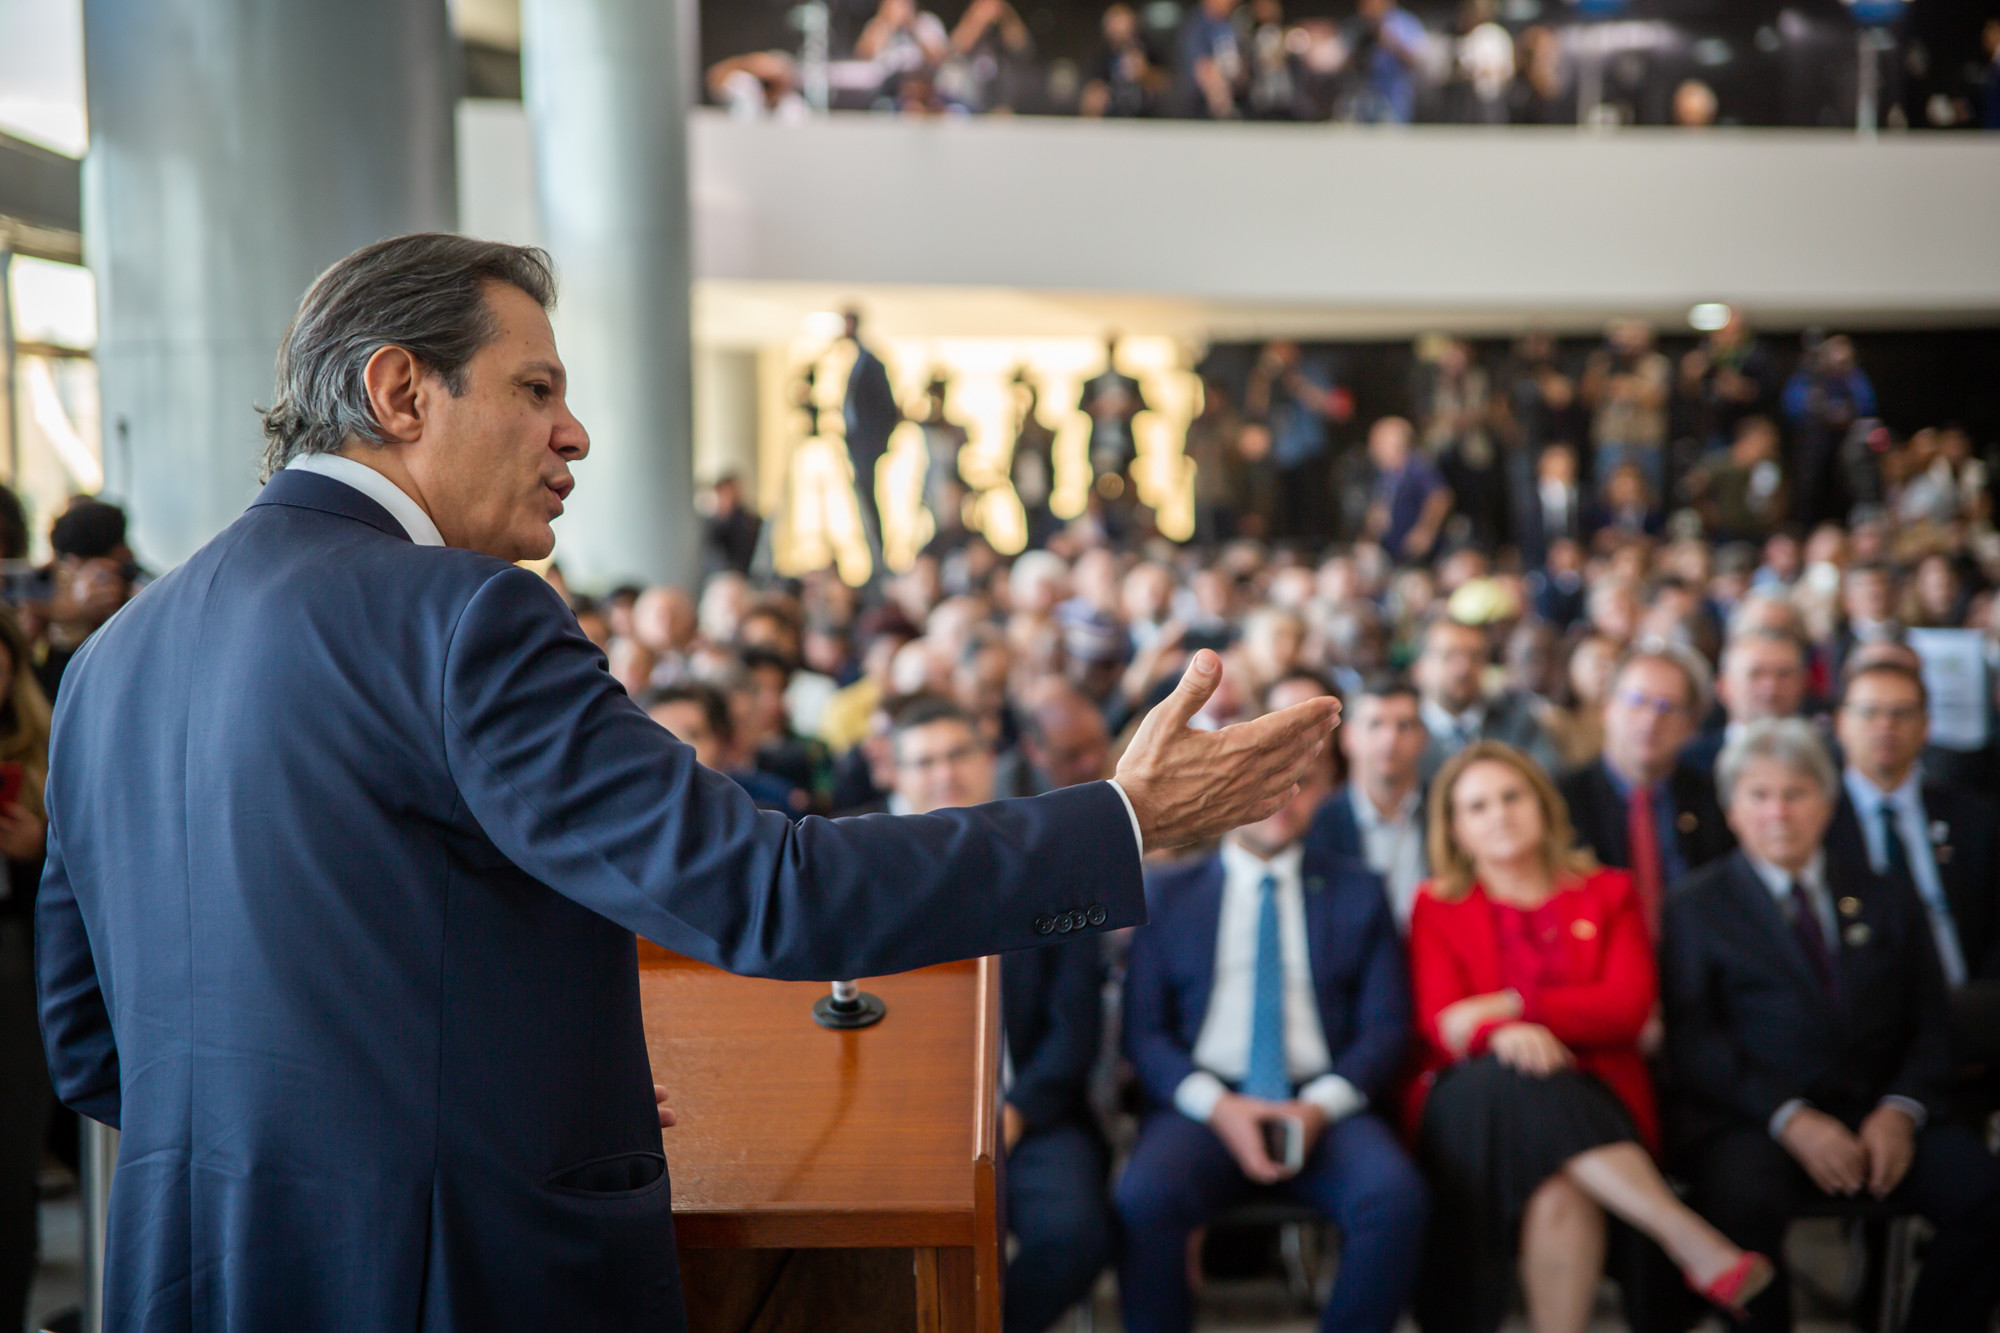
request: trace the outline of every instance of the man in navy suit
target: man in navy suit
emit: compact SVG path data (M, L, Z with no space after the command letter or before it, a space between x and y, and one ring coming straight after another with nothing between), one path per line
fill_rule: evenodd
M1696 770L1713 772L1723 746L1756 720L1798 717L1804 710L1809 679L1804 643L1785 629L1753 625L1733 632L1722 650L1716 694L1726 713L1726 725L1700 733L1683 748L1682 759Z
M1873 875L1864 861L1830 856L1822 847L1840 783L1831 760L1808 722L1792 719L1751 722L1720 756L1719 787L1741 850L1694 873L1666 903L1662 988L1673 1100L1667 1121L1669 1152L1691 1184L1696 1207L1739 1246L1780 1255L1787 1224L1798 1216L1890 1210L1924 1215L1937 1228L1909 1312L1909 1327L1952 1333L1986 1333L2000 1289L2000 1164L1971 1132L1944 1116L1950 1064L1944 992L1923 912L1906 886ZM1781 1267L1778 1279L1749 1305L1749 1327L1769 1333L1790 1328L1789 1290Z
M1334 1222L1342 1234L1339 1275L1321 1321L1322 1330L1391 1330L1411 1293L1426 1215L1426 1189L1391 1130L1373 1111L1403 1061L1412 1012L1402 943L1378 878L1359 862L1342 859L1301 838L1325 789L1316 777L1282 811L1233 833L1215 856L1148 875L1154 921L1133 935L1125 992L1125 1046L1151 1107L1114 1197L1126 1232L1120 1280L1124 1326L1133 1333L1182 1333L1192 1321L1185 1260L1188 1235L1257 1186L1278 1186ZM1290 1169L1267 1152L1264 1124L1288 1120L1300 1127L1303 1164Z
M1349 767L1348 781L1323 800L1305 837L1337 856L1364 863L1382 879L1399 929L1406 929L1418 888L1428 874L1423 786L1418 771L1429 742L1415 687L1404 676L1378 674L1365 680L1360 690L1350 698L1351 714L1344 716L1339 742Z
M553 282L541 252L447 235L401 237L356 251L317 280L285 337L267 430L269 484L245 516L114 616L73 662L53 729L47 867L37 911L39 1008L55 1086L69 1106L123 1131L110 1208L104 1324L114 1330L683 1329L660 1109L641 1028L634 933L733 971L806 980L883 973L1112 929L1144 919L1139 846L1183 843L1269 810L1311 766L1335 709L1318 703L1219 734L1185 728L1220 676L1212 653L1142 726L1119 779L1021 801L908 819L791 822L755 804L628 700L553 589L514 561L545 555L588 437L564 404L565 375L546 316Z
M1906 884L1922 904L1952 1003L1961 1060L1974 1065L2000 1066L2000 865L1996 865L1996 826L2000 821L1993 802L1976 792L1926 777L1918 763L1928 739L1928 692L1919 670L1896 661L1866 662L1847 679L1835 722L1845 761L1842 795L1828 839L1829 854L1838 860L1868 864L1877 873Z
M1098 1050L1102 1026L1100 939L1092 936L1063 945L1011 954L1002 961L1001 978L1005 1054L1002 1067L1006 1221L1018 1245L1005 1279L1003 1325L1009 1333L1041 1333L1088 1294L1111 1255L1111 1224L1105 1192L1105 1151L1087 1107L1087 1081ZM898 713L894 734L897 805L918 814L982 804L993 799L995 765L975 719L948 698L919 696Z

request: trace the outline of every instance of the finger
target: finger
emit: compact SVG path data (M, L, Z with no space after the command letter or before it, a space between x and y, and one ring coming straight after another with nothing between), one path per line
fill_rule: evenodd
M1211 650L1203 649L1194 655L1176 688L1154 711L1161 718L1161 725L1177 730L1186 728L1194 717L1213 695L1222 678L1222 666L1219 656Z
M675 1111L661 1104L658 1108L658 1116L660 1125L663 1129L677 1125L677 1117Z

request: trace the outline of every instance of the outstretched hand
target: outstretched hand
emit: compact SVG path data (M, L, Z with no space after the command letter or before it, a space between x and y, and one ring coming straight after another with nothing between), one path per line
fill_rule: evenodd
M1116 778L1133 804L1147 852L1191 845L1269 816L1284 804L1311 772L1338 721L1340 704L1333 698L1315 698L1276 713L1211 732L1196 731L1188 725L1221 683L1223 666L1217 654L1205 649L1194 656L1176 689L1147 715L1117 767Z

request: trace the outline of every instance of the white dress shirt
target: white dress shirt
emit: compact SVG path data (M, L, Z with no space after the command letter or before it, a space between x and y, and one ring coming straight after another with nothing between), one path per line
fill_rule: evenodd
M1365 1107L1367 1097L1344 1078L1328 1072L1332 1063L1318 1014L1311 972L1301 875L1303 849L1296 844L1267 862L1233 840L1224 842L1221 853L1224 876L1223 898L1218 927L1214 976L1205 1018L1192 1055L1198 1071L1184 1078L1173 1096L1176 1108L1193 1120L1206 1123L1230 1083L1239 1082L1248 1071L1254 1004L1262 883L1267 875L1274 876L1284 974L1284 1018L1286 1063L1291 1082L1300 1087L1299 1098L1321 1107L1330 1123Z
M1428 731L1441 743L1451 747L1453 752L1479 738L1486 717L1486 708L1483 702L1476 704L1456 716L1427 698L1420 701L1420 715Z
M1851 764L1845 771L1844 782L1859 821L1872 868L1879 874L1887 872L1888 859L1880 812L1885 805L1894 813L1916 890L1925 907L1945 980L1953 987L1964 985L1968 974L1961 944L1937 864L1928 817L1923 805L1919 776L1915 768L1894 791L1884 792Z
M398 521L416 545L441 547L447 544L431 518L416 502L385 475L356 461L337 454L316 453L298 456L287 465L287 469L315 473L348 484L382 506ZM1129 797L1114 777L1109 783L1117 793L1126 812L1135 843L1142 856L1144 851L1143 834Z
M1414 784L1393 816L1384 817L1357 781L1348 786L1348 796L1363 846L1365 858L1371 869L1383 877L1398 924L1407 931L1417 891L1427 874L1425 835L1416 818L1420 792Z
M429 515L408 495L385 475L357 461L337 454L313 453L293 458L286 469L315 473L344 483L358 490L387 510L399 522L412 542L421 546L444 547L446 543Z
M1841 944L1837 917L1825 877L1824 851L1815 851L1810 861L1795 875L1777 866L1745 854L1750 864L1777 902L1781 914L1790 922L1794 908L1790 895L1794 881L1800 885L1810 903L1830 956L1837 961ZM1772 1115L1767 1127L1770 1135L1775 1140L1798 1111L1810 1105L1803 1097L1785 1101ZM1882 1097L1880 1104L1897 1107L1910 1116L1914 1124L1921 1127L1927 1116L1927 1108L1913 1099L1898 1095Z

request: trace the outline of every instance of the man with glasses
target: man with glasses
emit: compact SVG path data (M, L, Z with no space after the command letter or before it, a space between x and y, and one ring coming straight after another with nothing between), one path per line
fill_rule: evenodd
M1846 680L1836 728L1845 761L1842 796L1828 840L1830 854L1839 859L1866 860L1878 874L1906 882L1923 904L1943 975L1951 992L1961 1058L1980 1064L2000 1063L2000 870L1995 854L1996 811L1992 802L1972 790L1926 778L1917 761L1928 739L1927 691L1919 671L1903 663L1877 660L1861 667Z
M1805 709L1809 678L1804 642L1791 631L1774 626L1750 625L1733 629L1721 655L1721 668L1716 693L1728 717L1725 726L1701 733L1688 743L1683 757L1695 768L1712 772L1723 746L1741 734L1750 722L1801 716Z
M1604 741L1602 757L1558 784L1570 811L1579 845L1589 848L1607 866L1629 869L1656 937L1666 890L1684 875L1734 850L1735 841L1720 810L1710 772L1682 761L1680 755L1710 703L1709 675L1702 661L1686 649L1654 641L1628 652L1616 669L1603 709Z
M1088 1113L1087 1079L1098 1052L1102 1025L1098 939L1095 935L1067 945L1008 953L1002 963L1003 1058L1002 1068L1006 1219L1019 1247L1005 1277L1004 1333L1039 1333L1087 1295L1111 1257L1111 1235L1102 1141ZM895 787L888 804L891 813L918 814L983 804L994 799L994 762L972 716L943 696L919 696L899 709L894 727Z

